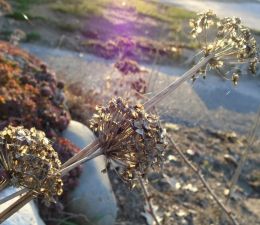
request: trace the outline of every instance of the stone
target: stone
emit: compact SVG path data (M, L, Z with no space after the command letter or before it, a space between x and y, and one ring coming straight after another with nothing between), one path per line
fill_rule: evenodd
M117 205L116 201L111 185L110 181L107 174L101 172L105 167L105 160L103 156L99 156L83 164L83 170L81 176L79 180L79 184L71 193L69 197L69 203L68 207L71 212L81 214L85 216L89 220L89 224L102 225L111 225L115 224L116 217L117 213ZM62 135L69 140L78 147L82 148L91 143L95 138L93 134L89 128L82 124L78 122L72 120L69 124L68 128L64 131ZM87 224L86 219L83 222L83 218L80 224Z
M18 211L2 223L2 225L17 225L15 224L24 225L45 225L45 224L39 215L38 210L36 206L33 201L32 201L28 203ZM19 189L12 187L8 187L0 192L0 199L1 199L19 190ZM1 212L13 203L18 197L17 197L13 199L0 205L0 210Z

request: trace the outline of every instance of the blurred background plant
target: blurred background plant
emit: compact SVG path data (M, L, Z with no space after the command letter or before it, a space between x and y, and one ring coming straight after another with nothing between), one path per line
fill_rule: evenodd
M62 163L67 160L74 154L80 150L67 140L61 137L61 133L67 126L70 120L70 115L67 108L64 103L65 99L63 91L64 85L63 81L57 81L55 74L49 70L47 66L43 62L24 51L5 42L0 42L0 71L1 75L0 82L0 123L1 129L9 125L16 126L22 125L27 128L35 127L45 132L47 137L51 139L53 147L58 154ZM66 193L77 185L77 180L80 174L80 168L76 168L63 178L63 182L66 187L63 195L55 199L58 203L51 203L52 210L44 204L43 198L39 199L38 203L41 209L41 214L47 219L50 213L55 216L62 215L64 208L63 204L66 198Z

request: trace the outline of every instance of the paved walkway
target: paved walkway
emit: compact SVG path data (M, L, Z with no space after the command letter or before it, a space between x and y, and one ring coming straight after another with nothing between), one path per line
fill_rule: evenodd
M193 84L186 82L169 97L161 103L158 109L159 113L163 119L173 122L178 122L193 126L200 125L211 127L223 130L235 130L243 133L247 133L251 129L252 125L255 121L256 113L260 105L260 97L259 93L260 85L260 81L258 77L243 77L239 86L235 88L230 82L224 82L214 76L210 76L205 80L199 79ZM81 56L77 53L63 50L52 49L31 45L22 45L31 52L44 60L63 78L68 81L79 81L87 88L92 88L101 89L106 76L112 72L112 62L87 54ZM146 66L150 71L151 78L150 92L150 97L163 88L167 86L183 73L188 68L174 68L169 66L157 67L152 70L151 66ZM114 76L119 76L115 71Z

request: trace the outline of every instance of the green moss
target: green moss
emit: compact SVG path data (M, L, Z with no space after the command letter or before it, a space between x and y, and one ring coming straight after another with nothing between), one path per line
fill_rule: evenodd
M172 22L176 19L189 19L194 17L194 13L187 10L183 9L173 6L162 5L162 4L156 1L138 0L129 0L125 1L125 4L122 4L122 1L110 0L94 0L90 1L82 0L65 0L55 3L51 7L52 9L60 12L67 13L79 16L86 16L95 15L97 16L102 15L102 11L110 7L114 7L127 9L127 8L135 10L139 15L151 17L158 20L166 22Z
M64 23L60 24L57 24L57 27L63 31L68 32L73 32L81 30L81 25L77 24L73 24L67 23L63 24Z
M1 30L0 33L0 38L1 40L5 40L8 41L12 33L12 31L10 30Z
M157 19L162 21L169 22L171 22L170 23L174 21L174 19L189 19L193 17L194 17L194 13L190 11L173 6L163 5L162 4L155 1L135 0L129 0L126 4L134 8L137 12L137 13Z
M13 6L18 10L16 11L25 12L30 8L30 5L35 4L46 3L55 1L57 0L51 0L53 1L49 0L12 0L10 1L12 5Z
M31 33L27 33L26 36L25 42L32 42L39 41L41 39L41 35L39 33L35 32L29 32Z
M6 17L11 18L16 20L25 21L31 19L31 16L27 14L23 13L19 11L13 11L15 12L6 15Z
M102 8L100 4L100 0L94 1L85 1L81 0L69 1L64 0L66 1L59 2L52 4L51 8L56 11L58 11L64 13L72 14L76 16L82 16L87 17L93 15L101 15L102 11Z

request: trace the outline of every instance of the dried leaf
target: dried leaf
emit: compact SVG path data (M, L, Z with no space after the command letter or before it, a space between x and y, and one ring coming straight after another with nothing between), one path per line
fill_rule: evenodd
M170 186L176 190L179 190L181 187L181 183L177 181L177 179L173 177L169 177L168 175L164 174L163 173L164 179L165 181L170 184Z

